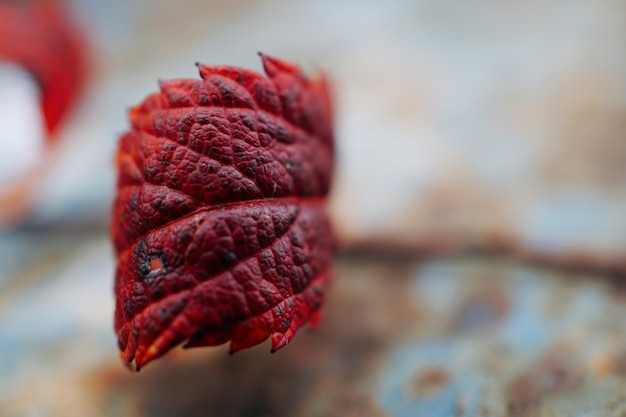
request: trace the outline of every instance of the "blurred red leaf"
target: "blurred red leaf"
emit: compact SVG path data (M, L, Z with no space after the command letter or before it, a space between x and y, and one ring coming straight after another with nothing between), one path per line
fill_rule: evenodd
M19 65L32 74L38 82L42 92L42 112L49 132L53 132L76 96L82 84L85 71L85 56L80 34L62 8L60 2L48 1L0 1L0 60Z
M117 158L119 170L118 192L114 208L112 234L117 254L115 326L123 359L138 369L182 342L186 347L217 345L230 341L231 353L271 339L273 352L287 344L299 327L307 321L316 326L331 268L335 242L323 202L330 186L334 155L331 108L327 85L323 78L309 80L292 64L262 55L266 76L236 67L198 65L202 81L185 79L161 82L161 90L130 111L131 130L122 137Z

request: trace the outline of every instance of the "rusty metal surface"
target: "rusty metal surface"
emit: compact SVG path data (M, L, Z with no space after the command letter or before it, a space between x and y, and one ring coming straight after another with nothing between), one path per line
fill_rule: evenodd
M557 273L510 263L469 258L460 260L443 260L427 262L417 270L412 285L416 303L421 307L433 330L413 333L411 340L393 347L389 355L389 364L382 373L377 397L384 408L394 415L457 416L558 416L616 416L625 413L626 383L623 366L626 353L626 327L623 320L626 308L623 302L623 293L603 280Z
M72 123L68 124L44 181L36 188L34 214L24 227L0 234L0 416L449 416L567 416L626 416L626 292L622 284L626 269L625 127L626 98L623 44L626 22L623 0L507 2L480 0L452 8L437 0L382 2L335 1L293 2L287 0L227 2L211 0L112 2L73 0L100 50L99 68ZM272 355L267 344L229 357L225 348L177 350L134 375L119 363L112 323L113 256L105 230L114 186L113 152L118 134L126 128L125 109L155 89L157 78L195 77L193 62L226 63L256 68L257 49L328 71L336 84L339 163L332 208L343 244L370 248L340 257L320 330L311 334L302 330L288 347ZM475 247L501 255L521 254L516 260L465 253Z
M66 235L61 233L48 238L62 242L54 251L49 244L33 245L38 254L26 265L14 265L14 274L3 282L0 309L0 416L46 415L81 416L166 416L170 415L261 416L612 416L625 414L626 384L626 292L603 277L544 270L509 261L473 256L422 260L340 257L321 330L311 333L302 331L285 350L271 355L267 344L230 356L225 348L187 350L179 349L137 374L129 373L118 360L111 323L112 299L110 287L111 253L105 235ZM22 244L41 239L41 235L20 235ZM0 238L5 245L14 235Z

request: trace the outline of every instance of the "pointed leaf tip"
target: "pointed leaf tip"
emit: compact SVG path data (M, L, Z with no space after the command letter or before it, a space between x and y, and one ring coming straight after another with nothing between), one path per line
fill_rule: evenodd
M259 51L259 56L261 57L263 66L265 71L268 76L272 78L281 73L285 73L295 77L301 80L305 80L306 78L301 71L299 67L286 61L264 54Z

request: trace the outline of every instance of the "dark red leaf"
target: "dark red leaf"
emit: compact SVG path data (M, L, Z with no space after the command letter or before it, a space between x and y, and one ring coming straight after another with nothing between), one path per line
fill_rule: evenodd
M47 1L0 1L0 61L5 61L22 66L35 77L42 91L42 110L48 131L51 132L56 128L81 86L85 71L84 50L80 40L80 35L63 11L59 2Z
M123 359L138 368L183 342L186 347L216 345L230 341L231 353L271 339L273 351L286 345L299 327L307 321L315 326L331 272L335 243L323 202L330 186L334 155L331 107L325 79L308 80L293 64L261 55L267 77L248 70L232 67L198 65L202 81L184 79L161 82L161 90L130 111L131 130L121 138L117 159L119 169L118 192L114 208L112 234L117 254L115 326Z

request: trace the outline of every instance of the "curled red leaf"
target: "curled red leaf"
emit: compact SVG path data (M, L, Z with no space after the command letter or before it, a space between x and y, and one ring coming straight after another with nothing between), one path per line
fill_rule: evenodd
M327 85L323 78L310 80L293 64L261 55L267 77L242 68L198 65L202 80L179 79L160 83L161 90L130 111L131 130L122 137L117 157L119 170L118 191L113 214L112 234L117 254L115 326L122 358L137 369L184 341L186 347L217 345L230 341L231 353L271 339L273 351L286 345L304 322L317 323L332 264L335 244L323 201L330 187L334 155L331 109Z
M61 7L60 2L46 1L0 1L0 61L6 61L23 67L35 77L42 91L41 106L48 131L53 132L76 96L84 78L85 66L84 48L80 40L81 36Z

